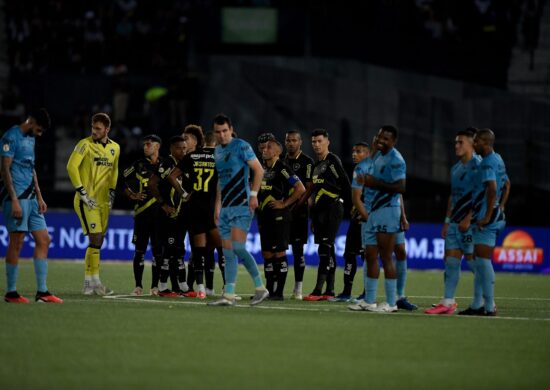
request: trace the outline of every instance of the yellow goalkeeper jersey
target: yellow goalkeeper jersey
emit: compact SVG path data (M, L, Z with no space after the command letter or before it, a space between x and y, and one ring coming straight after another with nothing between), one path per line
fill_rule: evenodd
M79 141L71 155L68 162L67 167L68 174L73 185L76 188L83 186L89 196L97 201L99 205L109 203L109 189L115 189L118 176L118 164L120 152L120 148L117 143L109 139L106 144L94 141L91 136Z

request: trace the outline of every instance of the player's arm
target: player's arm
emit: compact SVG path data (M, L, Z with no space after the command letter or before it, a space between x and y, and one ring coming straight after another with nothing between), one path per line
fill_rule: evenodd
M396 193L400 193L402 194L406 192L406 179L401 179L396 181L392 183L387 183L381 180L377 179L371 175L367 175L364 179L364 184L368 187L380 190L387 192Z
M33 169L33 182L35 190L35 194L36 194L39 207L39 213L43 214L46 213L47 209L47 205L44 200L38 183L37 172Z
M451 199L451 195L449 195L448 199L446 212L443 226L441 232L441 236L442 238L446 238L447 233L451 215L452 212L451 207L452 209Z
M8 194L12 203L12 217L16 219L22 219L22 211L13 182L10 169L13 161L13 157L2 156L1 165L1 173L4 184L8 192Z
M181 197L185 201L187 201L190 195L192 187L192 183L190 181L184 174L183 170L177 165L166 178L170 184L176 191ZM177 179L180 177L182 177L182 185Z
M87 152L87 148L86 144L82 142L79 142L70 156L67 165L67 171L72 184L75 188L75 190L79 195L81 200L91 209L95 208L97 206L97 202L92 198L88 197L87 191L83 186L79 171L79 168Z
M135 163L123 171L123 176L124 188L123 193L130 199L134 201L141 201L146 199L147 194L142 192L134 192L132 189L132 185L138 184L138 180L136 176L136 163Z
M484 217L477 223L480 228L489 223L490 219L491 219L494 207L495 207L497 190L496 181L490 180L485 182L486 189L485 190L485 194L487 205L486 213Z
M118 179L118 165L120 152L119 148L116 153L111 172L109 190L109 207L111 208L113 207L116 194L116 187Z
M301 181L300 181L296 175L290 175L287 180L293 189L292 193L288 198L280 200L273 200L269 202L271 208L278 209L283 209L292 205L302 197L305 192L305 188Z
M215 225L218 226L219 224L219 219L221 208L221 193L220 186L219 181L216 187L216 193L214 219Z
M258 207L258 203L257 194L260 188L263 177L264 171L258 159L254 158L255 159L248 160L247 163L253 174L253 178L250 195L249 204L250 209L253 211Z
M404 201L403 195L401 193L400 196L400 205L401 213L400 222L401 228L403 231L407 231L408 230L410 225L406 216Z
M362 194L363 192L361 188L358 188L352 187L351 197L353 205L357 211L361 216L363 220L367 220L369 215L366 209L362 199Z
M508 178L504 184L499 206L502 212L504 210L509 197L511 187L511 183L509 179Z

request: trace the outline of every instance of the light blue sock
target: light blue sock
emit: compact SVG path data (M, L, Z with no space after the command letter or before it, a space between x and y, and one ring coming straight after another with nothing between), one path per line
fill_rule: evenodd
M34 262L35 275L36 279L37 289L38 292L47 292L48 290L46 283L48 270L48 264L47 259L37 259L37 258L33 260Z
M478 265L478 269L481 270L481 282L483 293L483 297L485 301L485 310L490 312L494 311L494 289L495 275L491 260L491 259L477 257Z
M365 280L365 292L366 290L365 298L365 302L372 304L376 302L377 292L378 282L378 278L374 278L366 277Z
M7 292L11 292L16 291L16 285L18 274L18 269L19 271L18 264L14 265L6 262L6 266L7 286Z
M224 288L224 292L228 294L235 294L235 288L237 276L238 266L238 262L234 252L232 249L223 248L223 252L225 257L225 278L226 282Z
M397 296L400 297L404 297L405 295L405 289L407 277L407 260L401 261L398 260L395 262L397 274Z
M385 278L385 283L386 299L387 303L391 306L395 306L397 298L396 299L397 280L395 279L389 279Z
M232 241L233 249L236 255L243 260L244 265L251 277L252 277L255 288L259 288L263 286L263 282L256 262L254 258L246 249L245 243L243 243L236 241Z
M456 294L456 289L459 281L460 275L460 268L461 260L455 257L447 257L445 261L444 284L444 299L454 299Z
M474 260L468 261L468 264L472 270L474 274L474 281L473 285L474 289L472 302L470 306L473 309L479 309L483 304L483 299L482 280L479 268L479 263L477 259L472 259Z

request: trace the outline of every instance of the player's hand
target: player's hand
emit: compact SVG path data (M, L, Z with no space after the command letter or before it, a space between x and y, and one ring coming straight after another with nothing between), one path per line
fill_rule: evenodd
M410 225L406 217L402 217L400 223L401 229L404 231L408 231L410 226Z
M484 226L488 224L490 220L490 219L488 216L477 222L477 226L480 231L484 229Z
M94 209L97 207L97 203L95 199L89 197L84 187L80 187L76 189L76 190L82 202L86 204L90 209Z
M132 192L129 197L130 197L130 199L137 201L142 201L146 199L147 198L147 194L143 192L136 192L138 193Z
M463 233L467 231L470 227L470 223L469 219L464 218L459 224L458 227L459 231Z
M285 207L284 200L271 200L268 205L273 209L284 209Z
M444 240L445 239L447 234L449 224L445 223L444 224L441 231L441 236Z
M116 190L114 189L109 189L109 209L112 209L113 207L116 195Z
M164 204L162 205L162 209L166 214L167 216L172 217L175 215L176 211L177 210L173 207L166 204Z
M365 175L363 181L363 185L364 185L368 187L374 187L376 184L376 179L371 175Z
M39 211L40 214L45 214L47 210L47 205L43 199L39 199L38 201Z
M252 213L253 212L258 208L258 200L256 196L251 196L249 199L249 207Z
M17 199L13 202L12 203L12 209L11 216L15 219L22 219L23 213L21 206L18 200Z

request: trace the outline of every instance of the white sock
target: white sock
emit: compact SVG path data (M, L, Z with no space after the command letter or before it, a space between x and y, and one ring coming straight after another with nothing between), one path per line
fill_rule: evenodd
M184 292L184 293L189 291L189 287L187 283L188 282L178 282L179 287L182 292Z
M205 292L205 288L204 284L200 284L196 287L198 287L198 291L201 292Z
M159 289L160 291L164 291L168 289L167 284L168 283L159 282Z

